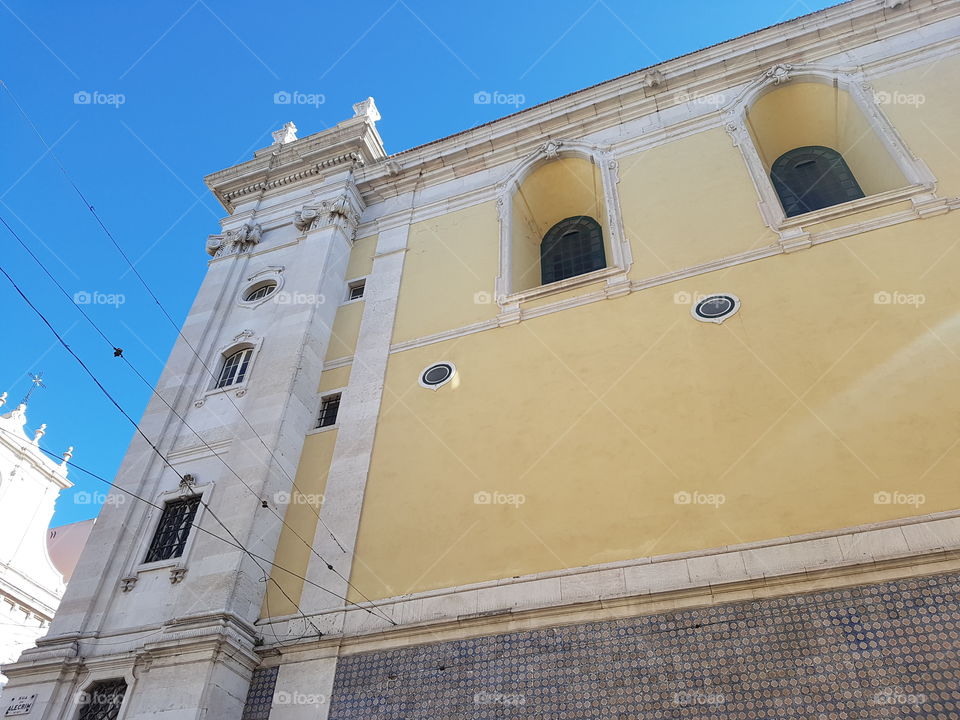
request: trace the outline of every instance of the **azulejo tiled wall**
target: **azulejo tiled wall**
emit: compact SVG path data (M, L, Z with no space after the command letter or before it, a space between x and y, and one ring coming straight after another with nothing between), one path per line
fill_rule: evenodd
M331 720L423 720L521 718L634 720L638 718L727 718L737 720L780 718L854 718L868 720L892 717L960 720L960 575L946 575L610 621L493 636L345 657L339 660L329 712Z

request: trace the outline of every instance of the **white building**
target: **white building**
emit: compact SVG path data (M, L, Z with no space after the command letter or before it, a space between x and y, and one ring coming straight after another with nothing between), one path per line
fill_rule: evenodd
M26 405L22 404L0 416L0 666L15 661L23 650L33 646L36 640L45 634L63 595L65 584L62 572L54 563L48 550L49 527L59 493L73 485L67 478L68 450L61 464L53 461L39 449L38 444L45 432L44 424L30 437L25 433ZM6 404L5 392L0 398L0 405ZM0 687L6 683L6 678L0 674Z

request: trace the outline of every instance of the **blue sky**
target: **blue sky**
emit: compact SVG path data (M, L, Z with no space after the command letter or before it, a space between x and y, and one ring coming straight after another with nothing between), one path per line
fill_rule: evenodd
M182 321L207 268L203 242L225 212L203 186L202 176L252 157L252 151L270 144L270 132L293 119L302 138L352 116L351 104L373 95L383 116L378 126L389 152L398 152L602 81L832 4L773 0L639 2L635 0L523 0L459 3L431 0L383 0L272 4L216 0L173 0L151 3L0 0L0 62L4 80L100 216L177 322ZM5 91L0 91L3 122L0 138L0 213L72 295L80 292L99 301L85 309L151 383L156 380L177 335L98 226ZM1 277L0 300L3 310L0 386L14 405L29 388L28 373L42 370L48 386L31 400L28 428L49 425L42 444L58 452L75 445L75 461L112 479L134 430ZM3 228L1 263L132 416L139 419L151 392L119 359ZM74 488L60 496L54 525L95 516L106 487L73 470ZM277 93L299 93L304 104L276 103ZM475 94L500 92L501 103L475 103Z

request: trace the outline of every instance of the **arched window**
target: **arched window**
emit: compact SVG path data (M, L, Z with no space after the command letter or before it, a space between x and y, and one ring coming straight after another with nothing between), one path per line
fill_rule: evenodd
M575 216L559 221L545 234L540 247L541 271L541 283L546 284L605 268L606 261L601 227L597 221L588 216Z
M835 150L822 146L807 146L793 149L779 157L773 164L771 170L771 180L783 206L786 217L791 217L864 197L864 193L843 157Z
M233 353L227 357L222 368L216 384L216 388L221 388L237 384L242 383L246 376L250 359L252 355L252 348L244 348Z

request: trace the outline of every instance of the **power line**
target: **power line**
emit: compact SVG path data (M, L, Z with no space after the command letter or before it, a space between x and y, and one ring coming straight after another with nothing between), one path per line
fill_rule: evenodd
M137 432L163 462L169 468L182 480L183 479L171 463L156 446L133 419L113 397L96 376L76 353L66 343L62 337L42 313L23 292L19 286L1 265L0 271L7 279L22 298L56 337L58 341L80 365L103 393L126 419L132 424ZM265 573L264 568L257 561L252 553L246 549L229 529L217 516L209 505L203 500L202 496L198 496L199 501L203 506L230 537L239 549L246 553L260 570ZM279 583L274 580L275 585L284 596L303 616L305 621L309 622L297 603L293 601Z
M196 521L192 520L189 526L232 547L242 550L252 557L262 561L274 568L321 590L341 600L345 600L342 596L292 570L256 553L245 549L242 545L223 537L199 525ZM68 467L75 469L95 479L120 492L148 505L154 509L162 511L163 507L132 491L107 479L103 476L71 460L66 461ZM54 459L61 459L62 455L52 451L37 444L36 446L41 452ZM8 430L0 427L0 431L22 442L22 438Z
M183 342L190 350L213 380L217 378L198 352L183 334L179 326L173 319L109 230L94 208L73 180L59 158L15 96L10 88L0 79L0 85L5 89L20 113L33 130L48 153L54 160L62 173L113 245ZM287 471L271 449L227 393L227 399L269 454L272 459L291 483L293 488L302 495L306 495L296 484L295 480ZM347 550L322 519L319 512L308 503L311 510L316 516L318 521L344 554ZM354 588L367 602L372 602L362 592ZM340 577L349 583L348 579Z
M206 441L142 374L123 353L122 349L116 346L83 308L72 300L69 293L40 259L13 229L1 215L0 222L15 238L69 302L78 310L83 317L113 350L113 356L121 358L151 392L177 417L181 424L191 431L203 445L256 499L262 508L267 509L330 570L367 601L373 603L353 583L317 552L313 545L304 538L272 507L256 493L253 489ZM371 610L345 599L347 603L363 609L373 615ZM388 617L378 608L379 615L392 624L397 624ZM303 492L294 486L303 497Z

